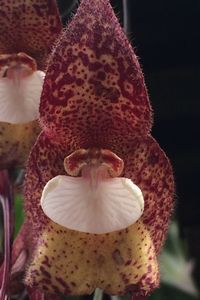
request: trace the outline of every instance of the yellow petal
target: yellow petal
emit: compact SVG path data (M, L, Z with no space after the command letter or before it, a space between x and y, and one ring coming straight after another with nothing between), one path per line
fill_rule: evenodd
M8 168L12 166L24 167L24 164L35 141L40 131L40 128L37 121L27 123L23 124L12 124L0 122L0 169Z
M143 223L139 221L128 228L124 230L108 234L100 235L81 233L76 231L68 230L50 221L38 244L35 251L33 260L30 265L26 277L26 283L31 286L37 286L51 293L60 293L66 295L82 295L92 293L96 287L103 289L106 293L113 294L125 294L129 292L140 293L145 295L159 284L158 267L153 244L150 236Z

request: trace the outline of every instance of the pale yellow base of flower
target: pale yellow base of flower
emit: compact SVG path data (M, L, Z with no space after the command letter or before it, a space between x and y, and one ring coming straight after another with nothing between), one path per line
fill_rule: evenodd
M39 128L38 121L33 121L28 123L22 124L9 124L11 123L0 122L0 169L7 168L14 165L14 166L23 167L26 161L32 146L35 142L38 135L41 129Z
M137 293L138 288L146 295L149 291L158 286L159 282L158 267L153 245L148 231L140 221L124 230L102 235L87 234L65 229L51 221L39 242L32 262L28 269L26 276L26 284L33 286L37 286L45 291L52 293L59 293L67 295L76 295L91 294L95 288L100 288L109 294L118 294Z

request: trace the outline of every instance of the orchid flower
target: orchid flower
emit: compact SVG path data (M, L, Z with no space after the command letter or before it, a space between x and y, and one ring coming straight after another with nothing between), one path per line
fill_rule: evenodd
M61 23L55 1L35 0L12 1L2 0L0 4L0 106L0 168L7 168L13 165L23 166L31 148L35 141L40 131L37 120L39 115L39 105L46 65L47 57L54 42L61 30Z
M6 1L2 0L0 4L0 110L0 169L6 169L15 166L23 167L32 146L41 130L38 123L40 97L45 73L47 57L50 52L54 42L61 30L61 24L59 15L56 4L54 0L47 1L43 0L37 1L38 0ZM0 171L0 180L1 178L0 191L1 205L3 209L4 219L4 236L5 240L4 263L0 269L0 299L3 300L6 292L6 286L9 279L8 274L10 270L10 249L12 242L12 231L8 224L14 220L12 213L13 209L11 201L11 193L8 187L8 175L6 171ZM12 261L13 267L12 272L16 273L19 268L15 266L15 255L13 251L13 257ZM24 260L24 254L22 251L19 262ZM24 243L18 239L17 242L17 247Z
M25 281L32 299L44 299L45 296L57 299L62 295L80 295L91 294L97 287L112 295L121 295L129 293L136 298L148 296L159 284L159 268L157 258L165 239L170 216L172 212L174 187L172 170L168 159L157 143L150 134L152 123L152 114L142 72L136 56L117 19L108 0L82 0L77 12L57 43L50 59L41 97L40 112L40 120L42 131L33 148L29 158L25 183L25 204L26 220L13 248L16 265L26 266ZM26 253L26 259L21 264L17 262L22 253Z

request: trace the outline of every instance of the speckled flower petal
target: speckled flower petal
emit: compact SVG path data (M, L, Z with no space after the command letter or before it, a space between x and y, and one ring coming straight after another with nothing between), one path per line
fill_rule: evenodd
M77 149L76 139L70 138L67 140L65 145L59 144L57 140L51 140L43 132L38 139L30 156L27 171L25 189L26 199L25 204L26 214L32 225L33 229L33 239L39 243L35 248L35 252L30 266L26 275L26 284L32 286L40 286L40 288L51 293L59 293L67 295L71 294L73 295L90 294L97 286L103 288L107 293L114 294L125 294L129 292L135 295L146 295L159 285L159 274L154 245L154 237L151 237L150 224L145 225L140 221L124 230L116 232L100 235L84 233L72 230L67 230L62 226L58 225L51 221L46 217L41 208L40 203L42 192L47 182L52 178L56 176L65 174L63 163L65 157L70 153ZM154 142L149 137L150 141L144 141L144 150L142 147L142 141L136 141L131 144L132 150L131 157L137 157L136 151L137 147L141 151L144 164L148 165L148 151L153 151ZM126 159L126 168L129 175L133 177L134 163L137 171L138 165L135 161L130 161L131 165L128 169L129 164ZM156 210L161 209L155 204L158 200L155 195L154 202L155 208L153 212L157 214ZM165 157L161 153L161 166L163 161L168 165ZM145 193L145 201L149 202L146 192ZM125 154L119 153L120 157L125 157ZM159 170L163 170L160 165ZM147 150L149 146L151 150Z
M67 155L74 151L74 146L70 146L70 140L66 140L66 145L61 145L55 140L51 140L42 132L38 138L36 143L33 147L28 161L27 168L27 173L25 183L25 209L27 218L29 219L31 223L33 228L34 238L37 240L39 237L42 230L44 230L49 221L49 219L45 215L41 208L40 202L43 190L47 182L57 175L66 175L64 167L64 160ZM71 140L72 144L74 143L73 137Z
M14 0L6 1L8 0L1 0L0 3L0 53L17 53L22 51L36 59L38 64L38 68L43 70L46 66L46 59L51 49L53 43L57 37L61 30L61 23L55 0Z
M33 121L28 123L22 124L12 124L8 123L0 122L0 169L6 169L10 167L24 167L26 161L29 154L30 150L34 143L40 131L41 130L39 126L38 121Z
M132 138L140 133L145 134L150 131L151 123L151 116L150 107L142 73L137 58L122 29L114 13L108 0L83 0L80 5L77 13L72 20L57 46L50 61L41 101L41 120L44 127L52 136L58 134L64 140L69 129L72 134L82 141L97 145L110 140L114 137L119 141L120 137Z
M7 78L0 78L0 121L15 124L26 123L38 119L39 115L39 107L40 99L45 73L41 71L36 71L29 75L24 78L20 78L20 74L19 77L16 70L15 78L11 79Z
M33 259L27 271L25 281L27 285L41 289L51 294L55 293L65 295L82 295L91 294L96 287L102 288L106 293L113 295L131 294L138 295L146 295L159 285L159 277L158 266L154 248L150 235L148 231L141 221L124 230L102 235L87 234L65 229L57 224L50 222L39 239Z
M97 286L109 294L125 294L130 293L137 297L145 297L159 285L159 273L157 261L157 257L163 242L172 208L172 200L174 192L172 170L167 158L154 140L149 135L151 124L151 113L142 73L137 60L114 15L108 0L82 0L78 12L63 35L51 58L45 81L40 110L41 114L41 121L44 131L38 139L31 153L28 165L25 188L26 201L25 206L27 217L31 222L33 230L33 238L37 243L33 257L27 270L25 281L28 286L40 288L50 294L79 295L91 294ZM64 228L49 219L42 211L40 201L43 189L49 180L56 176L65 174L63 163L65 158L74 151L82 148L87 149L93 147L107 149L117 154L124 162L124 172L122 176L129 178L140 187L144 197L145 207L143 215L136 223L123 230L104 234L90 234Z
M132 141L127 149L117 153L124 161L124 176L133 180L140 188L144 196L145 207L143 215L138 222L124 230L102 235L89 234L67 229L52 222L43 213L40 206L40 200L45 184L52 178L60 174L65 174L63 163L65 157L79 147L76 143L76 138L66 140L66 144L59 144L57 140L50 140L43 132L37 141L30 157L26 182L26 201L25 206L27 215L33 225L35 239L39 239L32 262L27 272L26 283L31 286L38 285L51 293L58 293L70 295L90 294L97 286L102 288L109 294L125 294L129 292L136 296L147 296L159 283L159 272L156 257L162 246L172 209L174 188L172 170L168 159L153 138L149 136L138 138Z
M125 154L123 158L125 166L124 176L132 179L134 183L140 187L144 196L145 206L144 212L141 218L151 234L157 254L159 253L165 239L170 217L171 216L174 204L174 182L172 169L169 161L165 154L154 139L150 136L147 137L142 137L137 139L130 145L131 149L130 152Z
M115 178L103 180L95 187L91 186L91 181L81 177L77 178L66 176L56 176L47 183L43 191L41 199L41 205L44 212L52 221L66 228L83 232L102 234L124 229L133 224L139 219L143 212L144 202L141 190L129 179L125 178Z

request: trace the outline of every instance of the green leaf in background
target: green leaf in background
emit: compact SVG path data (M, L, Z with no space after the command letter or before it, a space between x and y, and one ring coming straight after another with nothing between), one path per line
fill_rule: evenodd
M15 228L14 237L16 237L17 233L18 233L21 226L23 222L24 218L23 205L22 196L19 194L17 194L15 198Z
M149 297L149 300L186 300L191 300L200 299L191 295L184 292L179 289L172 287L169 285L165 284L161 284L161 287L153 293L153 295Z
M167 285L180 290L194 297L196 300L198 296L198 291L194 284L192 277L193 261L187 259L186 254L185 248L183 243L179 236L178 227L177 222L172 222L172 223L169 229L168 240L164 249L160 257L161 281Z

